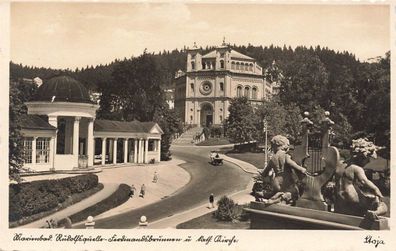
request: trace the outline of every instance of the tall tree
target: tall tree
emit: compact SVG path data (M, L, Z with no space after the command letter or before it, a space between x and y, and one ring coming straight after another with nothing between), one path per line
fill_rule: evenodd
M229 108L229 115L226 121L227 135L232 142L244 142L253 140L257 139L258 133L256 126L258 124L259 118L254 112L253 108L246 97L239 97L231 100Z
M161 83L163 82L163 73L162 71L154 59L152 55L145 53L139 57L129 60L123 61L116 65L112 74L112 85L108 87L111 89L111 93L119 97L120 104L119 104L122 115L122 119L128 121L132 120L147 121L152 121L156 111L161 109L166 105L164 92L161 87Z
M20 132L20 118L22 114L26 113L27 110L24 102L28 101L35 93L37 88L35 84L30 83L26 83L22 81L17 82L13 81L10 81L9 98L9 179L19 182L20 178L19 174L22 168L23 162L23 147L22 136Z

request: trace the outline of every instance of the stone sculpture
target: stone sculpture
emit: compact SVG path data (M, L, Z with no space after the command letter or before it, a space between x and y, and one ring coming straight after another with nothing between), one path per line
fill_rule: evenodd
M338 164L335 175L336 181L335 212L340 213L362 216L365 215L370 217L376 219L378 215L384 215L387 211L387 205L382 201L383 195L376 185L369 180L366 176L363 168L370 160L370 158L376 158L376 152L379 148L366 139L362 139L353 140L351 148L351 158L344 164Z

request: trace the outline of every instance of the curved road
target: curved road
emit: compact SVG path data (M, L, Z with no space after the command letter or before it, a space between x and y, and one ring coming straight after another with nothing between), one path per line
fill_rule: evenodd
M237 166L225 161L223 166L212 166L208 161L210 148L205 147L183 146L172 146L172 152L174 156L187 162L181 165L191 176L190 182L185 186L170 196L158 202L120 214L110 217L102 219L96 221L95 228L112 229L119 229L134 228L138 226L139 219L142 215L146 216L149 222L155 221L186 210L194 208L208 201L208 197L212 192L217 199L222 195L234 193L245 189L252 176L251 174L246 173ZM84 228L83 224L76 227L79 228Z

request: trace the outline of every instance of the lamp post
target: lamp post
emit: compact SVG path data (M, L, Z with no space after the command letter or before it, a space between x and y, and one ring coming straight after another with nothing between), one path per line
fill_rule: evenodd
M266 167L268 163L268 158L267 147L268 149L267 144L267 121L264 117L263 122L263 128L265 135L265 155L264 166Z

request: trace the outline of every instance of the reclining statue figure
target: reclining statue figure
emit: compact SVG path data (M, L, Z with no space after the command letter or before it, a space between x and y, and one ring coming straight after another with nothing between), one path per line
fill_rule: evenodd
M334 210L339 213L361 216L365 215L373 219L379 218L376 216L385 214L388 210L386 204L382 201L383 195L376 185L367 178L362 167L369 163L371 157L376 159L376 152L379 148L366 139L352 140L351 153L351 158L344 164L337 165L335 176L336 184L336 192Z

